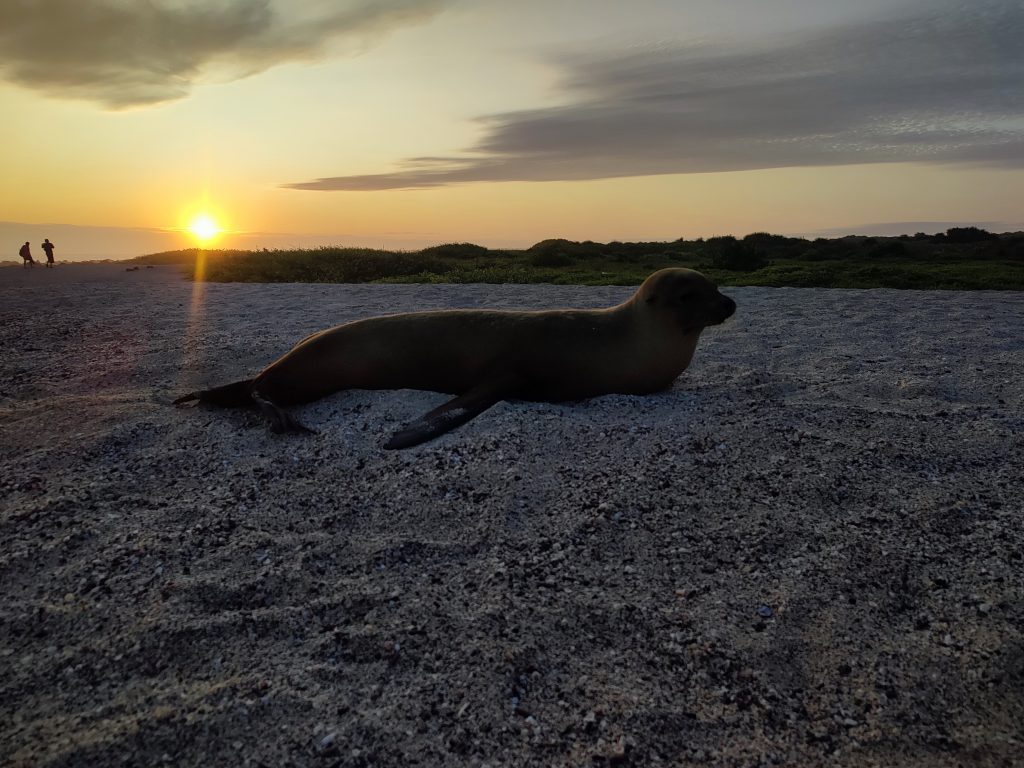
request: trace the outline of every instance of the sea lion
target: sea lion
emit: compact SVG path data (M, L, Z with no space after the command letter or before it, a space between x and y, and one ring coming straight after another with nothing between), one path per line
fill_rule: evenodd
M281 407L307 403L345 389L421 389L457 395L392 436L384 448L397 449L418 445L460 426L503 399L555 402L582 399L605 394L647 394L666 389L690 363L703 328L722 323L735 312L735 302L698 271L669 267L649 276L630 299L613 307L596 310L568 309L539 311L453 310L405 313L353 321L309 336L253 378L182 396L174 404L196 401L222 406L258 406L274 432L310 432Z

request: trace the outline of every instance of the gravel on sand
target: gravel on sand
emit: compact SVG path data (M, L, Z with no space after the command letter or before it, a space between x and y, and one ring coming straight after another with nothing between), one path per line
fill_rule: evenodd
M54 270L0 269L0 764L16 766L763 765L1019 766L1024 750L1024 300L1021 294L729 288L739 307L735 319L704 334L693 365L668 392L649 397L611 396L570 404L503 403L434 442L401 453L382 450L387 435L446 398L414 391L341 393L297 411L315 436L273 436L253 412L171 407L175 395L251 375L310 332L356 318L389 312L446 307L598 307L626 299L632 289L509 285L193 285L171 268L60 265Z

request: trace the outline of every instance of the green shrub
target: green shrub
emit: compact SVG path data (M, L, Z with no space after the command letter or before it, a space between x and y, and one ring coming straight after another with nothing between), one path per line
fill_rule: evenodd
M908 251L907 246L902 242L898 240L888 240L884 242L874 241L864 253L865 258L876 259L906 256Z
M705 244L706 251L710 258L710 265L715 268L733 271L754 271L767 266L769 262L762 254L757 246L751 243L738 241L734 236L723 236L708 239Z
M816 262L827 260L827 255L817 248L811 247L799 255L799 258L804 261Z
M999 236L988 231L974 226L967 227L956 227L947 229L945 233L945 238L948 242L955 243L971 243L998 240Z
M724 237L670 243L542 241L526 251L490 250L468 243L445 244L415 252L392 252L362 248L333 248L244 251L190 249L140 257L131 261L138 264L182 264L196 277L198 264L203 263L205 280L227 282L317 282L542 283L602 285L636 285L656 269L683 264L697 268L722 285L809 286L844 288L1001 289L1024 290L1024 233L1007 233L991 239L976 239L971 242L951 242L946 235L917 237L908 239L852 237L806 240L753 232L742 239Z
M419 252L421 256L433 256L445 258L466 259L470 259L488 255L489 250L485 247L471 243L449 243L429 247L423 249Z
M531 253L528 259L530 265L536 267L565 267L571 265L574 260L568 255L564 253L555 251L539 251L541 252Z
M1020 235L1009 237L1002 240L997 251L999 257L1013 261L1024 261L1024 236Z

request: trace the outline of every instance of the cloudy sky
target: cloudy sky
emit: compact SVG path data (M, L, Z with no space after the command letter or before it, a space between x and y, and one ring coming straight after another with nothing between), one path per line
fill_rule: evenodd
M207 211L227 230L220 245L277 246L337 243L400 247L466 240L494 246L525 246L550 236L583 239L669 239L766 230L793 234L912 231L975 223L997 229L1024 228L1024 5L1018 0L631 0L147 0L0 0L0 152L0 234L13 245L51 230L63 256L128 255L187 243L191 217Z

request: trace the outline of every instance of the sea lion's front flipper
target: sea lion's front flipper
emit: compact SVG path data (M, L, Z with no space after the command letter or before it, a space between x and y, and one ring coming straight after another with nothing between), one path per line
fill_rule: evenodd
M435 438L464 424L506 397L509 389L504 382L500 384L492 382L477 387L464 394L457 397L432 410L393 435L384 446L385 449L402 449L415 446Z

